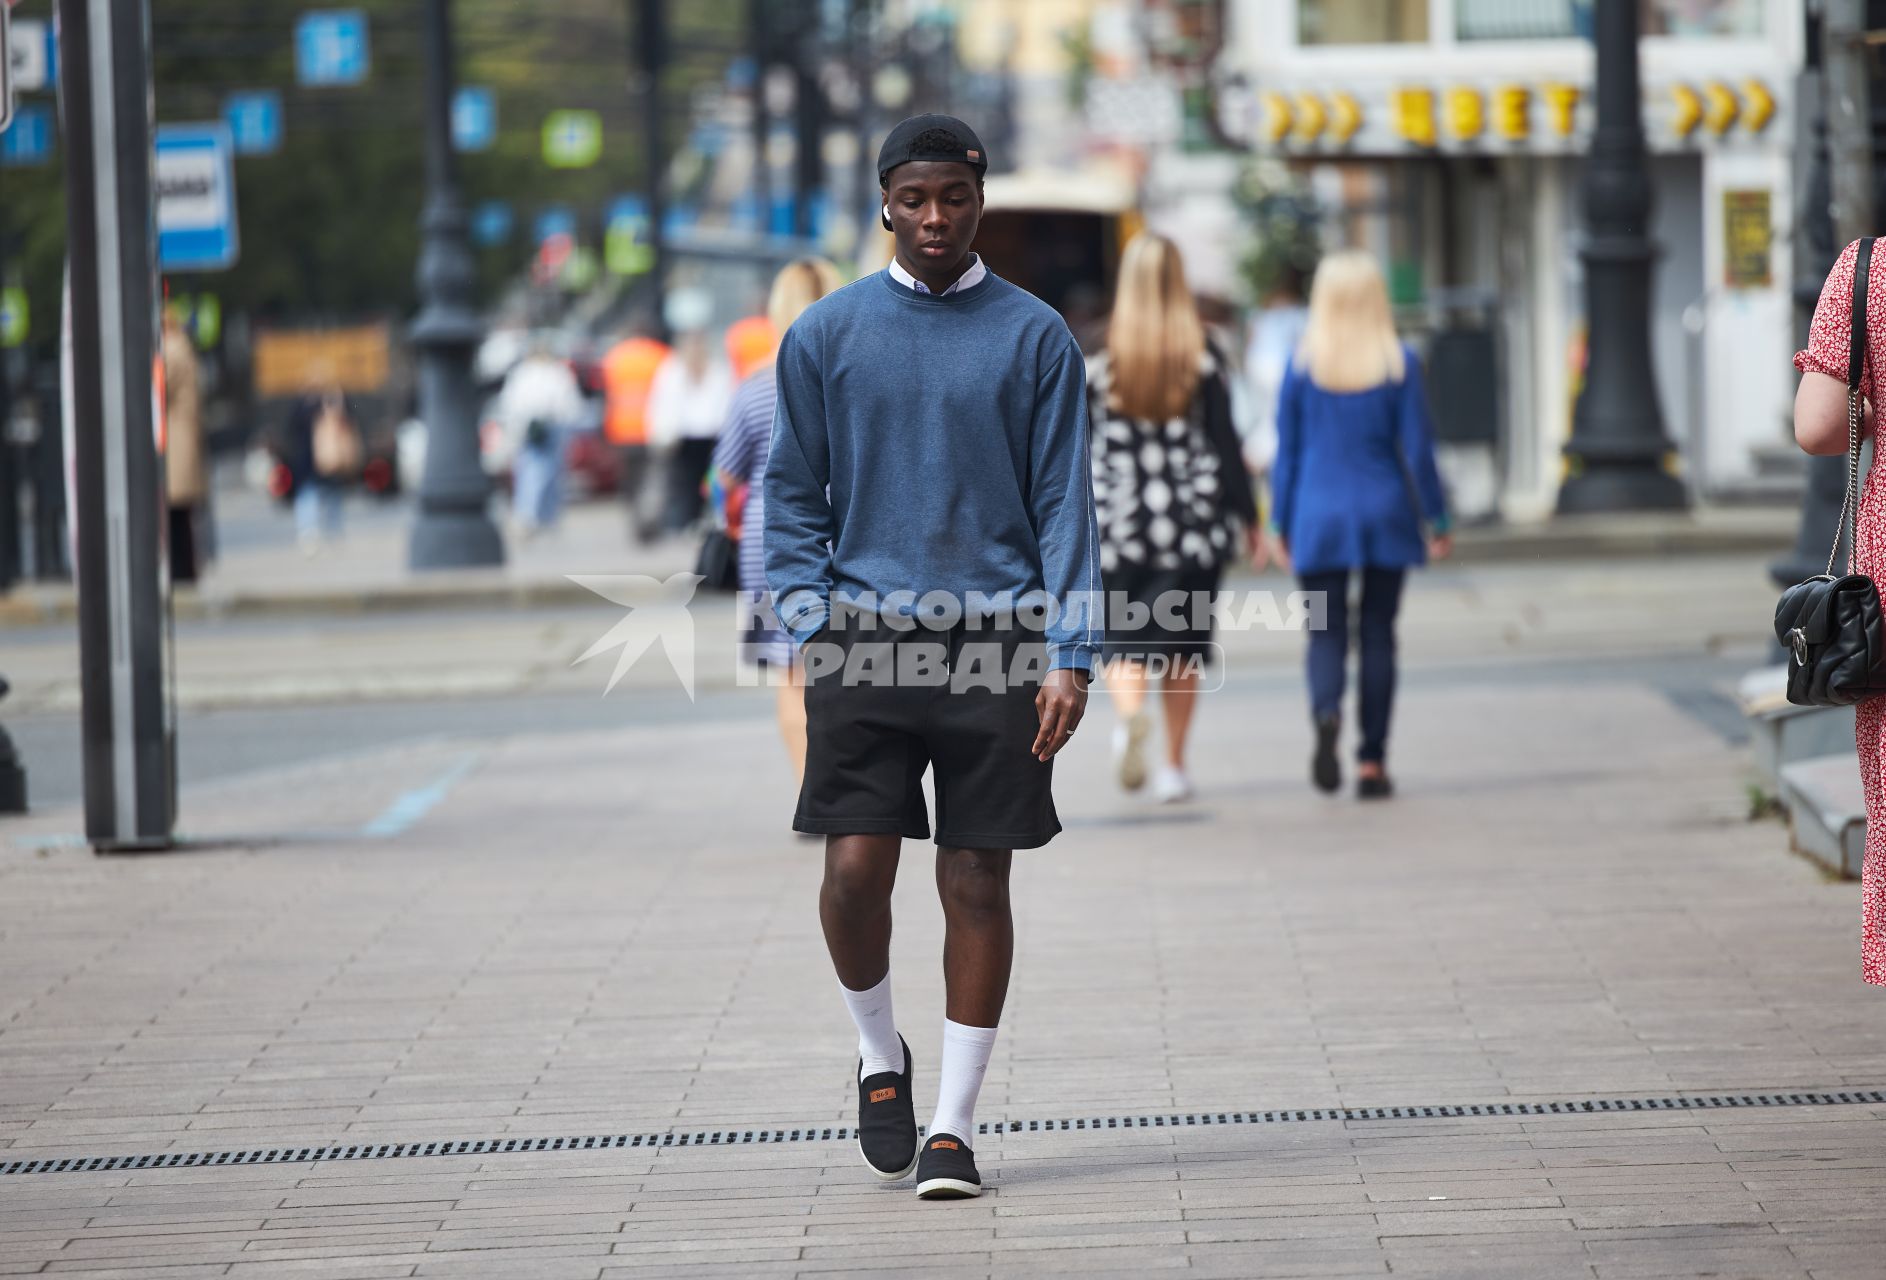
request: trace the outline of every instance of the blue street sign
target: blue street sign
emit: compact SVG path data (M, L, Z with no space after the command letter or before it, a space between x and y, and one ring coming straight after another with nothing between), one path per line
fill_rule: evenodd
M534 229L534 241L540 244L558 235L575 236L577 223L574 211L566 206L548 206L540 211L536 219Z
M18 92L31 92L51 89L56 85L57 49L51 24L43 20L16 18L11 19L11 72L14 89Z
M48 106L38 103L22 102L18 106L11 125L0 137L0 167L18 167L45 164L51 155L54 129L52 112Z
M239 248L235 199L234 144L228 124L220 121L203 124L160 125L156 132L154 175L160 270L167 272L219 270L234 265Z
M497 111L495 95L491 89L477 86L466 86L458 89L454 97L451 120L454 148L461 152L480 152L488 149L494 144L497 131Z
M268 155L279 151L282 140L282 106L280 94L274 91L248 91L230 94L225 100L224 117L230 128L236 155Z
M513 225L513 216L510 206L503 201L491 200L479 204L472 214L471 229L474 242L481 246L491 246L503 243L509 239Z
M664 235L678 234L690 230L698 220L698 209L687 203L675 203L665 208L663 222Z
M771 197L768 215L768 230L771 235L788 236L793 235L796 209L795 198L790 191L775 191Z
M366 15L357 9L306 12L295 25L295 54L297 81L308 86L359 84L366 79L370 66L369 35Z

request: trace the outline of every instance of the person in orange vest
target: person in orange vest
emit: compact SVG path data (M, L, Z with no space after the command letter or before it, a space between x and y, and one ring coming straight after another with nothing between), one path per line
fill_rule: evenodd
M772 321L764 314L756 314L740 319L729 326L725 336L725 345L728 358L736 383L744 382L748 376L760 368L771 364L778 342L778 333Z
M655 536L655 522L643 515L643 494L651 467L647 414L648 396L657 371L670 355L669 347L651 335L644 324L627 334L607 351L601 363L606 401L604 428L606 440L617 449L620 460L618 489L627 510L631 535L644 544Z

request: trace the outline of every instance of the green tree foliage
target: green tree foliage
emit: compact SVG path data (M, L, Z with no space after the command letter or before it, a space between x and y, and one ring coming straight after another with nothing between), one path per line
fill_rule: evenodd
M282 95L284 135L280 152L236 161L241 260L231 271L175 280L177 289L215 289L229 311L297 321L412 310L423 186L423 0L268 0L151 0L156 113L159 122L217 119L229 92L272 88ZM599 245L601 209L614 194L637 189L645 179L640 88L633 66L632 0L458 0L455 4L459 83L489 86L497 94L499 133L492 150L457 157L468 208L491 197L511 203L516 225L510 244L478 251L487 288L514 277L528 262L530 224L544 206L564 203L578 212L584 241ZM65 236L62 166L0 169L0 238L29 283L39 337L47 336L44 317L55 316ZM742 41L740 0L668 0L671 55L664 76L672 148L686 131L688 92L720 77ZM368 14L372 65L367 81L358 86L306 88L294 84L293 29L303 11L325 7L359 8ZM593 169L553 170L541 160L541 127L546 114L561 107L595 110L603 119L605 152ZM50 17L53 0L23 0L16 17Z

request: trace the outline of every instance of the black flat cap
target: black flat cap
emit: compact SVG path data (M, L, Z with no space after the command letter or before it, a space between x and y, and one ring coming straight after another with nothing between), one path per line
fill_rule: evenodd
M909 162L928 161L963 163L973 168L979 177L988 169L987 153L974 131L960 119L940 114L923 114L906 119L891 129L880 150L877 166L881 184L895 167Z

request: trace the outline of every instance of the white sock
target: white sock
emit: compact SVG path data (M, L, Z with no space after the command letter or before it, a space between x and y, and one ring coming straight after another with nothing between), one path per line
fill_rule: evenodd
M903 1072L905 1064L902 1046L894 1024L890 977L888 972L879 983L865 991L853 991L841 985L841 991L859 1034L859 1051L862 1061L860 1080L879 1072Z
M974 1109L997 1035L997 1028L977 1028L945 1020L937 1109L926 1134L931 1136L947 1132L974 1146Z

